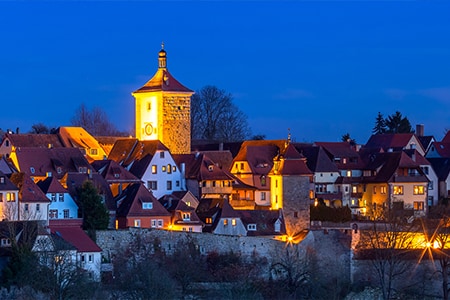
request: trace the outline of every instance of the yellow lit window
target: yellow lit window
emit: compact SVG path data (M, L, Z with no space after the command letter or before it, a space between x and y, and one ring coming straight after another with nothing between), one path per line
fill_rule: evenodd
M236 226L236 219L232 219L232 223L231 221L232 226Z
M380 193L382 194L386 194L386 186L381 186L380 189Z
M212 218L206 218L206 224L212 224Z
M424 193L424 186L419 185L415 185L413 189L413 194L416 195L423 195Z
M416 201L415 203L414 201L414 210L424 210L424 202L420 201Z
M227 225L228 223L228 219L224 219L223 222L224 225Z
M16 200L15 193L7 193L6 196L6 201L9 202L14 202Z
M394 186L393 189L393 194L396 195L403 195L403 186Z

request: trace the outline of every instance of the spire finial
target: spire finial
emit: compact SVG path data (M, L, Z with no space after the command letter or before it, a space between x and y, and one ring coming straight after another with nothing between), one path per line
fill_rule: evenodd
M159 59L158 57L159 64L159 68L165 68L167 67L166 56L166 51L164 49L164 42L162 42L161 45L161 50L159 52Z
M161 44L161 48L163 51L164 47L164 41L162 41Z

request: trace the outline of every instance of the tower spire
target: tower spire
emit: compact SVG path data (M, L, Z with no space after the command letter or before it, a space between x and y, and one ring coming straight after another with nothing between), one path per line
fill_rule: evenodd
M166 51L164 49L164 42L162 42L161 45L161 50L159 52L158 62L159 68L167 68L167 62Z

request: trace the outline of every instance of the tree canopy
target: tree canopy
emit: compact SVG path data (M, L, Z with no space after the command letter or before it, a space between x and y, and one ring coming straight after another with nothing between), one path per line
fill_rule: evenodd
M109 213L97 189L91 181L86 180L83 184L78 190L78 200L83 220L83 229L90 231L97 230L107 229L109 222Z
M211 141L231 142L236 141L241 141L247 139L250 135L250 128L247 121L247 117L233 102L232 95L224 90L208 85L196 92L191 99L191 131L192 139L203 139Z
M394 133L413 133L414 131L407 117L405 117L397 110L395 113L383 119L383 115L379 112L376 119L374 127L372 131L373 134Z

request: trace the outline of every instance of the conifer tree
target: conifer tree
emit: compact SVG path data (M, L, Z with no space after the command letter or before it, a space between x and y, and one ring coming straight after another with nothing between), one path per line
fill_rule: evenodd
M376 135L378 134L382 134L386 132L386 125L385 120L381 112L378 112L378 115L376 119L374 129L373 127L372 133Z
M94 230L98 230L107 229L109 222L109 213L97 189L91 181L86 180L78 191L78 199L80 206L81 213L83 220L83 229L93 233Z
M408 119L407 118L402 116L402 114L398 111L397 111L393 114L389 116L385 119L385 123L387 128L387 133L411 133L413 132L412 127Z

